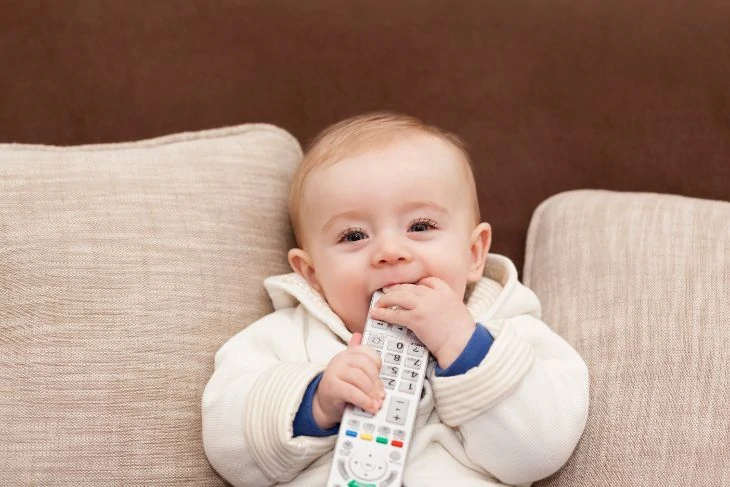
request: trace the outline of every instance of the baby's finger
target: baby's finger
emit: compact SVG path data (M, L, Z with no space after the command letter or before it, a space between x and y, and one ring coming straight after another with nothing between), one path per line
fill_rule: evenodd
M389 286L383 289L384 295L390 294L397 291L400 292L405 292L420 296L422 296L427 290L422 287L419 282L414 284L410 283L397 284Z
M372 414L376 414L382 405L383 401L381 400L375 399L358 388L348 383L343 383L343 396L344 400Z
M381 308L397 306L406 309L412 309L417 306L422 297L421 295L405 290L394 290L381 298L374 307Z
M420 280L417 284L436 290L449 290L451 289L447 283L443 280L439 278L431 276L429 276Z
M358 353L353 353L348 359L347 363L350 368L357 368L361 370L373 379L379 376L379 372L382 365L382 361L379 354L369 347L363 346L361 350L357 350Z
M351 338L348 344L348 347L353 347L361 344L362 340L362 334L360 333L353 333Z
M371 308L370 313L371 317L374 319L398 325L407 326L411 323L411 319L412 311L396 306L386 308L376 307Z
M379 367L381 363L381 359L380 354L371 347L366 345L362 345L357 347L353 347L350 351L353 357L359 355L361 355L372 361L375 365Z
M362 369L355 367L347 368L340 376L340 380L356 387L369 395L375 390L377 390L378 385L374 377L368 374Z

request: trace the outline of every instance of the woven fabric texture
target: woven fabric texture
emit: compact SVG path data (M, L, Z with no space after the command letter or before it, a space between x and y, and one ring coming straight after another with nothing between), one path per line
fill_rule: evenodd
M563 193L549 199L536 210L529 229L524 281L542 299L544 319L581 352L589 367L591 382L591 404L587 429L570 462L559 472L536 486L638 486L659 485L730 486L730 330L728 326L730 286L730 203L666 195L583 190Z
M0 144L0 485L223 485L206 461L201 442L200 395L212 371L214 353L233 333L271 309L261 282L265 276L288 270L285 251L292 245L286 208L287 183L302 154L298 143L288 132L269 125L252 124L128 143L72 147Z

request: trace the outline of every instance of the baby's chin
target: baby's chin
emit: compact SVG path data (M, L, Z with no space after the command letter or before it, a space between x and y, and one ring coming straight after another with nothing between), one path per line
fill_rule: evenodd
M347 329L352 333L362 333L364 329L366 321L368 317L368 308L366 308L364 313L360 317L358 312L358 316L345 317L341 317Z

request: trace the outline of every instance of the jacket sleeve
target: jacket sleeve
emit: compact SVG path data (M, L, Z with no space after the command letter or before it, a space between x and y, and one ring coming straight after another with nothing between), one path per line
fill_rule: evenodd
M461 375L449 377L433 377L432 381L438 413L442 421L451 426L458 428L463 438L465 451L473 462L505 483L514 484L529 483L548 476L558 470L569 458L582 434L587 420L588 402L588 372L585 363L574 349L544 323L533 316L525 314L513 318L497 320L484 324L496 339L481 364Z
M307 362L301 330L287 324L292 321L279 311L260 320L228 341L216 354L215 370L204 391L202 402L202 420L204 449L209 461L219 474L235 486L266 486L291 480L317 458L334 447L335 437L318 438L306 436L293 437L293 422L308 384L325 366ZM287 340L273 340L272 336L286 336Z

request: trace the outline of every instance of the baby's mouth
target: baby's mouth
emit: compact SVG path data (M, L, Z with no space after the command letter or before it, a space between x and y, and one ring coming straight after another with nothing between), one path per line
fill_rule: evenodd
M380 288L381 290L384 288L390 287L403 284L414 284L414 285L418 283L418 280L414 281L401 281L388 283L384 285Z

